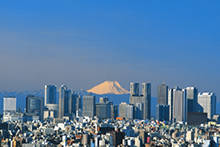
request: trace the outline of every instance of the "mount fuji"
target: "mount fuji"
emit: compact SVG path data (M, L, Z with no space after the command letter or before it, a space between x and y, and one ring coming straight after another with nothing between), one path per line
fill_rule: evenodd
M100 95L107 94L117 94L115 95L129 94L129 91L123 88L119 83L120 82L114 81L105 81L88 90L87 91L87 92L96 94Z

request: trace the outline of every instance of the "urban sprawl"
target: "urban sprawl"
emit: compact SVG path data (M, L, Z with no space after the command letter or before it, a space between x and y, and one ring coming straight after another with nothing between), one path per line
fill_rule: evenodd
M26 107L24 112L17 111L16 106L17 97L9 97L5 96L3 99L3 112L0 127L1 147L51 147L55 146L66 147L74 146L97 147L113 147L122 146L128 147L157 146L186 147L219 146L220 140L220 118L216 111L216 97L214 93L210 92L199 93L197 87L189 87L182 89L178 87L170 89L164 83L158 86L158 95L156 109L156 118L151 116L151 83L144 83L140 84L131 82L130 85L130 93L129 104L124 102L118 105L114 105L107 97L100 97L97 104L96 99L97 97L92 94L81 95L69 89L63 84L59 89L58 102L56 101L57 97L57 87L54 85L45 85L45 97L40 97L33 95L26 96Z

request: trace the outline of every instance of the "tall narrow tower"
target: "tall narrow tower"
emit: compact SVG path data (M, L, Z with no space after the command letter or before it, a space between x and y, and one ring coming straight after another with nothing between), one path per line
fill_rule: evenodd
M66 94L67 88L68 87L64 85L61 85L60 89L59 87L59 115L58 115L60 119L62 119L64 115L64 104L65 106L64 102Z
M172 121L173 119L173 93L174 89L169 89L168 92L168 98L169 112L169 120Z
M143 119L151 119L151 83L142 83L142 92L144 100L144 108Z
M167 85L163 83L164 84L159 85L158 88L158 104L161 105L167 105L168 103L168 86Z
M57 89L55 85L45 85L45 90L44 105L46 106L48 104L56 104L56 95Z
M186 91L185 89L184 89L177 88L173 90L173 119L176 121L186 122L187 120L187 106Z

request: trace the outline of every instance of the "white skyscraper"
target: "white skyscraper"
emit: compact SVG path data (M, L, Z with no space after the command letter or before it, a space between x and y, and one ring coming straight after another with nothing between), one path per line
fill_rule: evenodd
M199 93L198 96L198 102L200 109L201 112L207 113L208 118L211 119L212 119L213 116L216 112L216 97L214 93L205 92L203 93Z
M120 117L128 119L133 119L134 117L134 106L133 105L122 102L119 106L119 117Z
M5 97L3 101L5 101L2 103L4 103L3 107L3 111L6 112L16 112L16 98L14 97Z
M186 91L185 89L181 89L177 87L178 88L173 89L173 119L176 121L186 122L187 120L187 106Z

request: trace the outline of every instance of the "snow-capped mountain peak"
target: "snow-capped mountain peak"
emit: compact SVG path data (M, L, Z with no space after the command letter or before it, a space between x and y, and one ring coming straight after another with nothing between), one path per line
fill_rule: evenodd
M99 95L104 94L127 94L130 92L122 87L121 86L119 83L120 82L114 81L104 81L103 83L99 84L92 88L86 91L89 92L97 94L101 94Z

